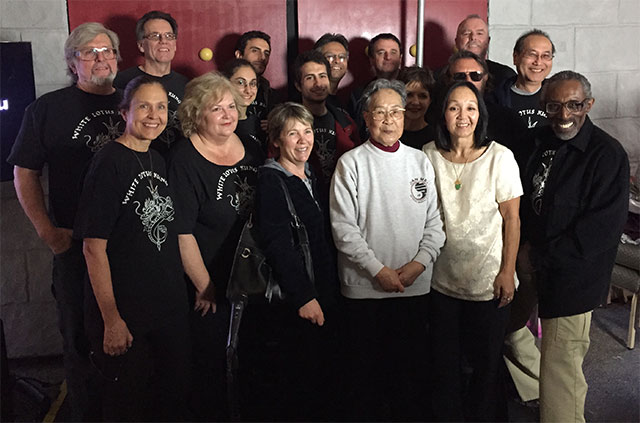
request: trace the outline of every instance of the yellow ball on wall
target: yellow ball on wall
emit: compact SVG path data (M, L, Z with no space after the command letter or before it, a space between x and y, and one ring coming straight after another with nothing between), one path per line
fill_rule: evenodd
M199 55L200 59L204 61L208 61L212 60L213 56L213 52L210 48L204 47L206 48L202 48L199 52Z

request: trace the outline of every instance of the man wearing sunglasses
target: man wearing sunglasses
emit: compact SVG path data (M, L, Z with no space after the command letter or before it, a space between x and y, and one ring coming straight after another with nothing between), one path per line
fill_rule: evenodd
M169 114L166 128L151 145L151 146L165 155L173 142L181 136L180 124L177 118L177 110L184 96L185 87L189 80L186 76L172 70L171 66L176 52L178 31L178 24L170 14L159 11L150 11L141 17L136 24L136 32L137 46L144 59L141 65L129 68L119 73L114 82L115 87L124 89L129 81L140 75L147 75L158 79L167 91L169 102Z
M589 331L592 311L606 298L619 240L628 212L629 166L627 154L618 141L593 124L587 115L594 104L589 81L582 75L571 71L563 71L550 78L542 91L542 105L551 123L536 133L536 148L523 181L525 192L523 199L523 230L530 244L523 247L530 254L536 273L540 317L542 322L542 336L540 376L540 422L584 421L584 405L587 387L581 364L589 346Z
M515 111L487 100L488 95L490 95L490 73L488 63L476 54L468 50L460 50L450 57L447 65L444 69L444 78L440 80L447 86L457 81L466 81L472 83L484 97L489 117L488 122L487 137L511 149L519 165L523 168L526 163L525 155L527 151L523 146L522 138L526 132L526 128ZM438 105L433 109L441 110L442 105Z
M69 74L75 82L72 86L48 93L40 97L26 109L20 130L8 160L14 167L14 184L19 201L39 236L54 254L53 263L52 289L57 305L59 328L62 336L65 374L71 407L70 421L91 421L99 410L90 407L90 400L98 397L89 381L90 368L89 346L84 329L84 292L86 268L82 251L82 242L72 239L72 230L77 209L84 172L93 155L107 143L119 137L125 126L117 110L122 95L112 85L117 69L119 40L117 35L100 24L91 22L83 24L74 29L65 42L64 50ZM40 177L46 163L48 174L48 212L46 207L43 186Z

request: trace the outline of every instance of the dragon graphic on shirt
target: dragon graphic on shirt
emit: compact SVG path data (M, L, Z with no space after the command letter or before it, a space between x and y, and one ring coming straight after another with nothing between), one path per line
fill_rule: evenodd
M320 161L322 169L323 174L325 181L330 181L336 164L335 155L335 151L330 148L330 139L326 139L320 134L316 133L315 136L316 137L315 144L315 153L318 157Z
M233 184L237 187L235 194L227 194L231 206L235 208L236 212L241 215L248 215L253 207L255 189L248 181L248 177L237 177Z
M133 201L136 206L135 213L139 215L144 229L150 241L155 244L160 252L162 244L167 240L168 232L167 227L162 223L173 221L175 212L172 199L169 196L163 197L159 195L157 186L147 186L151 194L151 198L144 199L144 205L137 201Z
M122 133L119 128L120 122L118 121L114 122L112 118L113 117L109 117L108 122L102 122L107 131L106 133L99 133L93 138L89 135L85 135L85 145L94 153L100 150L107 143L113 141L119 137Z
M540 166L532 178L533 189L533 193L531 197L532 206L536 214L540 216L542 209L542 202L547 180L550 172L555 152L554 150L544 151L540 165Z

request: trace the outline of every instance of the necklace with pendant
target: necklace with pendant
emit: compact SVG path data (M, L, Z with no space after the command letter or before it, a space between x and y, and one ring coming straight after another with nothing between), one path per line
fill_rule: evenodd
M154 186L152 181L153 169L152 157L150 152L151 151L147 150L150 165L150 169L146 176L149 186L150 190L152 191L154 190ZM147 172L143 165L135 150L130 150L138 162L143 172Z
M460 179L463 173L465 168L468 161L468 159L466 159L462 168L459 173L457 172L455 164L452 159L451 161L452 165L456 178L454 182L454 186L456 190L460 190L462 185L462 183Z

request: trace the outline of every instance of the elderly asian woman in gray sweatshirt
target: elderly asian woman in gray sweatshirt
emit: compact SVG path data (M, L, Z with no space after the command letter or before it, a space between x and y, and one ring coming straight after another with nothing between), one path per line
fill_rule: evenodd
M371 136L366 143L344 154L338 162L331 186L330 211L334 239L338 252L338 269L345 306L348 358L351 362L352 405L358 419L414 420L425 418L423 409L426 381L426 318L433 264L445 240L434 181L434 171L425 154L399 142L403 129L406 90L402 82L379 79L369 85L363 94L364 118Z

